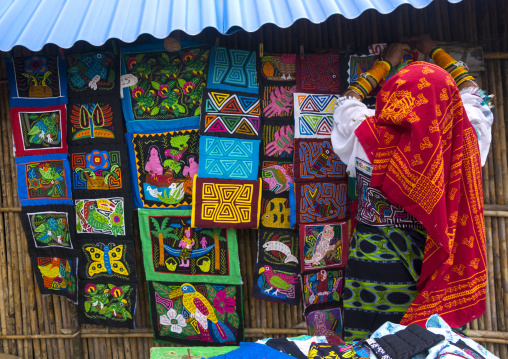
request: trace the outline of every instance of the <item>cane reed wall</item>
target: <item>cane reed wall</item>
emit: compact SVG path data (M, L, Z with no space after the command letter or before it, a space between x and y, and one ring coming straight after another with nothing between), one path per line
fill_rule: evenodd
M330 17L324 24L314 24L306 20L298 20L291 28L281 29L269 23L254 33L238 32L230 36L219 35L215 29L207 29L197 36L191 37L177 31L171 35L214 44L218 36L221 46L257 50L260 42L264 43L264 52L286 52L299 53L301 44L306 52L334 49L344 50L373 43L402 41L410 36L428 32L435 40L477 44L482 46L487 55L486 68L480 79L482 88L495 95L493 143L483 174L488 260L488 298L486 314L470 324L469 335L502 358L508 358L508 259L506 234L508 230L508 169L507 146L508 109L504 106L508 100L508 2L504 0L464 0L458 4L450 4L445 0L436 0L420 11L405 4L386 16L371 9L352 21L336 15ZM117 330L78 324L76 306L64 298L56 296L41 296L35 282L27 250L25 237L18 217L19 207L9 114L9 92L4 64L1 60L0 71L0 323L0 352L13 354L25 358L148 358L150 348L155 346L151 334L148 302L139 237L137 233L135 246L140 284L135 319L137 329L133 331ZM303 308L255 300L251 294L253 270L256 259L256 230L239 230L239 247L241 270L244 281L244 313L247 341L262 337L293 336L305 333ZM76 43L73 51L85 51L91 48L87 43ZM11 54L18 56L31 54L25 48L15 48ZM59 50L53 45L47 45L42 51L54 54ZM142 35L138 41L149 40L150 36Z

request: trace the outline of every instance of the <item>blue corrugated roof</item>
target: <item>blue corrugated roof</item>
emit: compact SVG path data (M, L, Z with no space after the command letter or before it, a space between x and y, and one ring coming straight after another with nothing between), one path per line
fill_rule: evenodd
M83 40L97 46L112 38L116 38L126 42L132 42L142 34L150 34L157 38L165 38L174 30L182 30L188 34L193 35L200 33L205 27L213 27L225 34L239 28L253 32L266 23L272 23L282 27L288 27L298 19L306 18L315 23L324 22L330 15L341 14L347 18L355 18L368 9L376 9L382 13L389 13L402 4L409 4L417 8L423 8L433 0L38 0L0 0L0 50L7 51L16 45L20 45L37 52L47 43L52 43L64 48L70 48L76 41ZM462 0L448 0L456 3Z

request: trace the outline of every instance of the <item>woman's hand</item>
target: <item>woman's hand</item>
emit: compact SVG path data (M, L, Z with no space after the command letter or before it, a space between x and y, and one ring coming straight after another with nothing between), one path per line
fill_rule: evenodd
M392 66L393 67L400 63L405 55L409 53L410 52L410 48L408 44L398 43L392 43L394 44L390 44L385 50L384 53L383 60L388 61Z
M431 51L437 47L437 45L433 39L427 34L424 34L419 36L413 37L409 39L409 43L413 45L413 47L416 47L418 51L426 55L429 55Z

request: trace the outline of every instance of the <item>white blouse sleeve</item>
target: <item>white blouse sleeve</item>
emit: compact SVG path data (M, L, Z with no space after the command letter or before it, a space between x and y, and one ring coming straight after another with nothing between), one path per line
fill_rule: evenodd
M483 167L486 162L489 151L492 138L491 128L493 121L493 115L489 105L485 101L484 91L483 91L478 88L469 87L462 90L461 93L462 99L467 115L477 134L478 138L481 160L481 164Z
M368 117L373 116L376 111L368 109L366 105L357 99L352 97L340 97L337 102L337 106L334 113L334 124L331 135L331 140L334 151L347 166L346 170L351 177L356 177L355 164L355 160L357 157L369 163L368 158L363 148L357 138L354 132L359 125Z

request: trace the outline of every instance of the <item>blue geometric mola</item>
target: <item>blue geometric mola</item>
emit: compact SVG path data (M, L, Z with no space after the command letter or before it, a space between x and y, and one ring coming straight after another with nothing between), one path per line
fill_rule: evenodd
M258 175L260 140L253 140L206 136L201 136L199 149L200 157L198 172L198 177L205 178L239 179L240 180L256 180Z
M234 90L239 90L250 93L260 93L256 79L255 60L255 52L251 51L223 48L225 47L217 47L217 49L212 48L210 58L209 73L208 77L207 88L211 89Z

